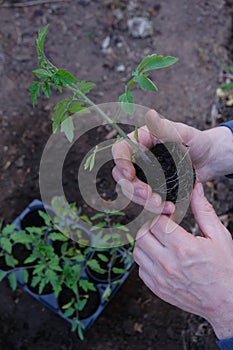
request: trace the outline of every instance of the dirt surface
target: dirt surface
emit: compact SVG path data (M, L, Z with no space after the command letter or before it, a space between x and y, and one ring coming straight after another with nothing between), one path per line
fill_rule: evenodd
M219 84L219 76L224 66L232 58L229 51L231 35L232 15L231 1L175 0L155 1L89 0L54 2L43 4L38 0L38 5L31 6L31 2L0 1L0 148L1 152L0 165L0 216L10 223L29 203L32 199L39 198L38 171L42 151L51 132L50 116L52 112L52 107L60 96L56 96L49 100L42 98L36 108L32 109L28 89L33 77L31 72L36 66L36 55L34 45L37 31L46 24L51 23L45 51L59 67L65 68L80 78L95 81L98 87L90 96L98 103L115 101L122 91L123 83L144 55L155 52L179 57L179 62L173 67L157 73L156 80L160 90L157 94L136 92L137 103L154 108L169 119L183 122L202 129L210 127L210 112L215 100L215 91ZM174 350L217 349L213 332L206 321L198 317L186 313L161 301L150 292L137 276L135 269L124 285L86 335L85 341L80 342L75 334L69 332L71 326L19 289L12 293L6 282L1 283L0 288L0 350L6 350L56 350L95 350L147 350L161 349ZM206 190L218 213L226 219L231 215L233 206L231 180L225 178L208 184ZM127 20L138 16L147 17L151 22L153 31L147 38L133 38L127 26ZM190 215L184 221L184 226L192 232L196 229ZM103 49L108 35L110 39L109 47ZM88 138L83 146L84 151L88 146Z

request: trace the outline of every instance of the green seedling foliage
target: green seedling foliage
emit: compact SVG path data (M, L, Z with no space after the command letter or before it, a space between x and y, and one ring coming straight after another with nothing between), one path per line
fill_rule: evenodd
M49 98L51 94L51 85L61 93L64 87L73 93L71 99L65 99L59 102L52 117L54 134L59 129L65 134L70 143L74 137L74 127L72 119L72 115L75 113L83 114L91 106L95 108L98 113L102 116L105 121L112 124L118 133L117 137L126 139L133 147L134 151L138 149L131 140L126 135L120 127L112 120L87 96L92 89L96 87L95 83L84 80L80 80L64 69L59 69L52 64L47 58L44 51L45 40L48 29L48 25L39 31L36 42L36 46L38 58L38 68L33 71L34 75L42 81L36 81L32 83L29 89L31 93L32 103L34 107L40 94L41 87L45 96ZM144 57L137 67L132 73L133 78L128 81L125 85L125 92L118 97L118 102L121 109L127 114L132 115L134 111L134 96L132 91L137 84L143 90L156 92L158 89L154 82L148 76L148 72L169 67L178 61L176 57L153 54ZM85 164L85 169L93 170L97 150L94 150L93 155L88 157Z

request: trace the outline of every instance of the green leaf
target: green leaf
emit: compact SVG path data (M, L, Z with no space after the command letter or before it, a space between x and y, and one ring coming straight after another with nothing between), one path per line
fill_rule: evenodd
M159 90L158 89L157 87L153 82L153 81L149 79L146 75L141 75L134 77L134 81L138 83L140 85L141 89L146 90L144 91L148 90L153 91L155 92Z
M83 329L80 323L78 326L78 335L81 341L82 340L83 342L84 338Z
M126 235L127 239L128 240L130 244L132 244L136 241L135 240L131 234L127 233Z
M70 97L69 97L60 101L54 108L54 114L52 115L53 127L53 131L54 133L61 124L68 116L67 112L69 109L70 104L72 100Z
M0 283L7 275L7 271L0 271Z
M103 274L107 271L103 269L102 269L99 264L99 262L95 259L91 259L93 260L89 260L87 263L88 267L94 271L99 273L102 274Z
M43 80L47 80L45 79L51 78L52 74L50 71L42 68L38 68L40 69L33 70L34 75L39 78Z
M82 80L79 86L79 90L80 89L82 93L86 94L90 92L92 89L96 87L96 84L92 82L87 82L84 80Z
M42 89L44 93L44 95L48 98L49 98L51 93L50 88L50 86L48 82L47 81L42 85Z
M51 232L49 235L49 239L52 241L61 241L65 242L69 239L62 233L58 232Z
M90 171L92 171L94 167L96 154L98 150L98 146L96 146L92 153L88 156L86 160L84 165L84 169L87 170L89 168Z
M139 72L143 72L143 73L148 71L155 70L168 67L172 65L178 61L178 58L171 56L165 56L154 54L153 54L144 58L138 66L135 73Z
M36 42L36 46L38 57L38 67L40 68L45 64L43 63L47 62L44 52L44 44L47 32L49 25L46 25L45 27L40 30L39 29L38 36Z
M107 301L111 295L112 291L111 287L112 286L108 285L103 294L102 297L105 301Z
M89 280L81 279L79 281L79 285L86 293L89 290L96 291L96 289L93 283L88 281Z
M71 331L73 332L78 328L78 324L77 319L74 319L72 323L72 326Z
M123 274L127 271L126 270L121 268L113 267L112 270L115 274Z
M138 127L135 127L134 136L135 139L138 143L139 138L138 131Z
M33 107L35 106L38 96L39 98L40 92L40 82L34 81L33 81L29 88L29 90L31 93L31 99Z
M79 82L79 80L77 79L68 72L69 71L63 70L59 70L54 74L53 78L57 84L61 84L63 86L70 85L70 84Z
M74 128L73 121L71 117L66 118L62 123L61 126L61 132L64 132L67 138L70 142L72 142L74 138Z
M99 254L101 253L97 254L98 258L102 261L104 262L108 262L109 260L107 256L103 254Z
M63 315L64 315L64 317L70 318L68 317L72 316L75 311L75 309L71 307L69 308L65 311Z
M35 276L32 278L31 285L33 287L37 286L41 279L41 277L39 276Z
M95 215L91 217L91 220L97 220L95 219L106 217L106 214L104 213L99 213L95 214Z
M12 245L9 239L10 238L7 238L3 237L2 239L1 237L0 243L3 250L10 254L11 254L12 250Z
M79 300L77 305L77 309L80 311L82 311L84 308L87 302L87 299L81 299L83 300Z
M229 91L233 89L233 82L229 83L224 84L220 87L223 92L225 92Z
M28 281L29 275L27 270L25 269L23 270L21 275L24 282L27 283Z
M15 224L9 224L7 225L3 228L3 229L1 233L1 235L6 235L6 236L10 234L15 230L16 226Z
M66 310L70 308L71 307L73 303L73 298L70 302L62 306L62 310Z
M43 53L44 49L44 43L48 29L49 25L46 25L45 27L40 30L39 29L38 36L38 37L36 41L36 46L37 50L39 53Z
M131 91L127 90L126 92L119 96L118 101L121 107L127 114L132 115L134 111L134 97Z
M16 260L13 258L14 257L8 254L6 254L5 257L5 261L7 265L7 266L12 267L14 268L16 263Z
M74 101L72 102L71 103L69 107L69 112L73 114L78 113L84 111L86 111L86 109L89 113L88 109L86 108L84 108L83 103L84 102Z
M16 290L17 284L16 274L14 273L12 273L8 275L8 279L11 287L13 290Z
M38 258L38 256L34 253L32 253L24 262L24 264L28 264L33 262L37 260Z

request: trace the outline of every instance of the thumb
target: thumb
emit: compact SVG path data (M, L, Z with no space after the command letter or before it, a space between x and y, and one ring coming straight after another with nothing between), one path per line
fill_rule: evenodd
M174 125L176 124L164 118L161 118L158 113L154 110L150 110L150 111L146 113L145 118L146 124L150 132L159 140L163 142L171 142L182 143L182 138L177 129Z
M218 231L222 232L223 226L214 209L205 196L204 193L203 187L201 183L197 183L194 188L192 195L191 202L191 207L196 221L199 227L203 234L207 238L216 238L218 235Z
M178 144L183 144L191 146L196 143L197 139L199 136L200 131L197 130L183 123L173 122L162 117L154 110L151 110L146 113L145 117L146 125L149 130L156 138L162 142L174 142Z

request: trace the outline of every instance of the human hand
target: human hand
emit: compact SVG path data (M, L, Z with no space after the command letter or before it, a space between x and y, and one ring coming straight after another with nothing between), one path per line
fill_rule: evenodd
M202 316L210 322L216 334L219 339L231 338L233 335L233 242L230 233L223 225L217 216L213 208L204 196L202 184L195 184L191 200L191 205L194 216L204 236L193 236L165 215L158 216L152 223L147 223L142 227L137 236L134 252L134 258L139 266L139 275L148 287L159 297L169 303L189 312Z
M227 127L220 127L202 131L196 129L187 125L170 121L166 119L161 119L155 111L151 110L145 115L146 125L139 129L139 136L138 143L148 149L159 142L175 142L180 145L184 144L188 146L189 155L196 172L197 181L204 182L216 176L227 174L233 172L233 165L232 160L233 156L232 133ZM113 145L113 157L117 166L113 170L113 176L117 182L121 183L122 189L126 196L131 197L137 203L145 206L146 202L149 209L161 207L161 200L159 196L152 193L151 187L138 179L135 174L135 170L131 160L132 148L127 141L122 141ZM168 213L169 209L174 210L171 203L166 203L166 205L164 213ZM136 142L134 138L134 133L130 133L129 137Z

